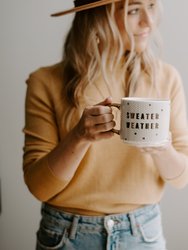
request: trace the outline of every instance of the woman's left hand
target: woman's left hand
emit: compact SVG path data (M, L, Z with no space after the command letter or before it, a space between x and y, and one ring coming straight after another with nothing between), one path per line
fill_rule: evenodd
M183 154L177 151L176 150L172 144L171 139L171 134L169 134L169 140L163 144L159 146L153 147L145 147L139 148L142 153L146 154L150 154L153 160L154 164L157 168L158 169L161 176L165 181L174 181L174 185L179 188L182 188L187 183L186 181L176 182L177 179L184 173L186 166L187 157Z
M167 141L163 143L158 146L148 147L150 146L146 147L141 147L139 148L142 153L148 153L153 155L160 154L160 153L165 151L166 150L170 147L172 143L171 142L171 133L169 133L169 136L168 141Z

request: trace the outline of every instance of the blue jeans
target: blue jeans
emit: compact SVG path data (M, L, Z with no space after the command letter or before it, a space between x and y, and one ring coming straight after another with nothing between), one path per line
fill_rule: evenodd
M42 211L42 217L39 229L37 233L37 250L51 250L49 249L58 250L148 250L166 250L162 229L160 210L158 204L145 206L127 214L117 214L102 216L84 216L67 213L61 211L53 208L49 205L43 204Z

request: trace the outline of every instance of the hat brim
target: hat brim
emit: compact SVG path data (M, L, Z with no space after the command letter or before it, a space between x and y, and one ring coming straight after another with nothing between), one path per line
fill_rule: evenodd
M81 11L90 9L105 5L110 4L112 3L122 1L120 0L103 0L99 1L83 5L69 9L64 11L51 14L52 17L56 17L64 15L75 12L79 12Z

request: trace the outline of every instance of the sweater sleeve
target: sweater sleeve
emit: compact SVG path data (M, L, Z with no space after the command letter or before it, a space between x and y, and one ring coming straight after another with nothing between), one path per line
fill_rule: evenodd
M172 136L172 143L177 152L179 152L180 156L181 158L182 156L182 162L184 171L181 172L180 175L175 178L171 179L166 179L165 181L170 183L174 186L178 188L181 188L185 186L188 182L188 128L187 119L186 102L184 89L181 78L179 74L176 69L172 68L171 71L172 82L171 97L171 116L170 129Z
M25 182L29 189L32 194L38 199L42 201L46 201L50 199L56 195L64 189L68 182L60 180L55 176L53 174L48 165L48 153L57 145L59 138L58 131L53 102L53 89L50 89L50 76L46 77L41 77L41 70L40 70L30 75L29 79L26 81L27 85L27 89L25 103L25 126L23 130L25 136L25 140L23 160L23 166L24 176Z

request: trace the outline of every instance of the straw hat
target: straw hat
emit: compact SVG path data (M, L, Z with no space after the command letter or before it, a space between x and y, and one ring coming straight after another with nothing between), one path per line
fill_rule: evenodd
M105 5L110 4L114 2L118 2L122 0L75 0L74 3L75 7L61 12L55 13L50 16L55 17L71 13L75 12L79 12L81 11L90 9Z

